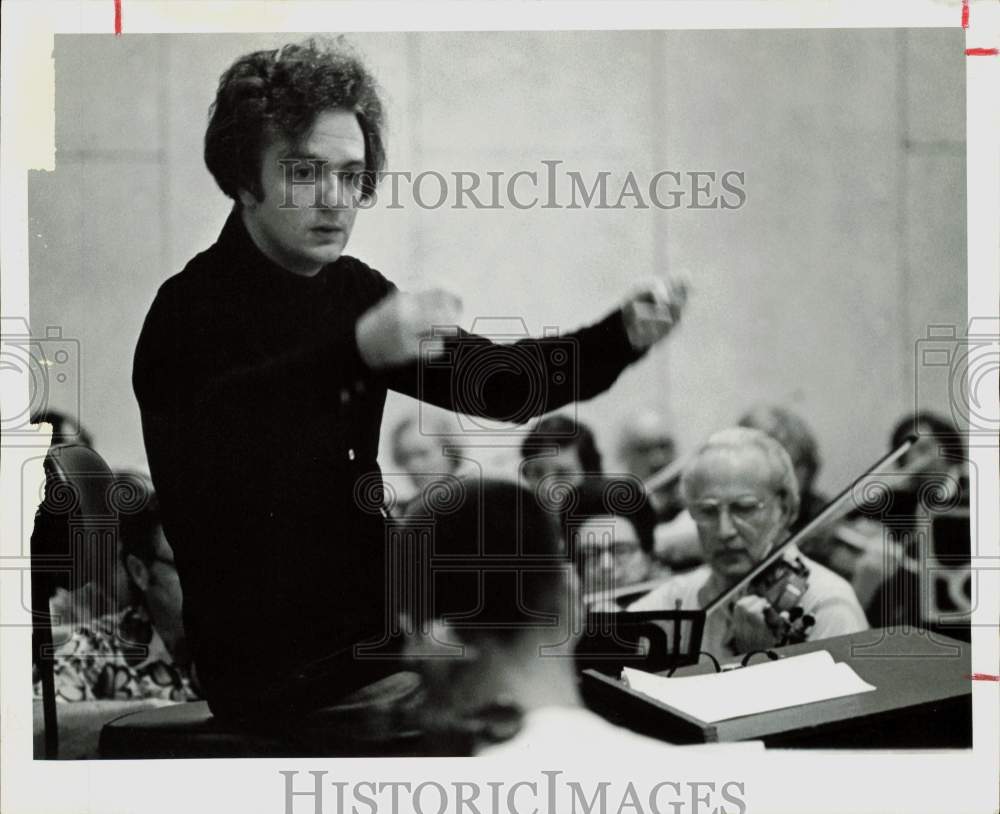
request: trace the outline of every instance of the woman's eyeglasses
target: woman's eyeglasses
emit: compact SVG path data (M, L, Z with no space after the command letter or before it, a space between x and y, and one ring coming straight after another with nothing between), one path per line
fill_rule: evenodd
M723 509L727 509L731 518L738 521L749 522L758 520L770 504L771 500L763 500L750 496L728 502L708 501L692 503L688 508L690 514L697 524L710 525L719 523Z

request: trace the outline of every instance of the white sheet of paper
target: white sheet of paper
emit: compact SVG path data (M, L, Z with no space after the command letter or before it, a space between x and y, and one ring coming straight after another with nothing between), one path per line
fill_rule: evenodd
M767 662L723 673L684 677L667 678L631 668L623 668L622 679L634 690L709 723L871 691L877 689L861 679L848 664L835 662L828 651L817 652Z

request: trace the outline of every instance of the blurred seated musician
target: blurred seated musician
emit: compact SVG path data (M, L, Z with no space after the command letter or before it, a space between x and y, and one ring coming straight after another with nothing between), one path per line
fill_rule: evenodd
M625 422L619 445L619 456L625 471L645 482L676 460L676 444L663 417L652 409L646 409L631 417ZM679 496L678 482L676 480L648 494L658 523L667 522L674 519L684 508Z
M566 755L566 751L587 743L619 755L624 750L662 750L670 746L613 725L584 708L578 691L574 655L583 613L578 579L561 543L557 516L539 503L534 493L523 485L508 481L467 479L454 501L421 507L416 516L434 518L433 541L415 553L426 561L415 565L431 595L412 592L402 627L407 633L406 654L422 671L426 696L421 707L425 731L435 754L523 755L526 747L536 754Z
M930 411L919 411L901 419L894 428L890 440L890 448L898 447L909 434L917 433L917 440L900 460L898 477L886 479L891 491L885 495L877 495L873 505L859 507L850 530L867 532L869 543L859 552L852 577L856 590L863 599L870 622L877 627L927 627L925 607L929 606L929 597L922 595L920 574L928 565L920 561L927 553L918 542L923 537L922 530L934 515L969 503L965 441L950 421Z
M403 419L393 429L390 437L392 458L397 467L408 476L416 491L412 501L435 484L447 481L456 476L461 466L461 461L457 456L445 454L445 448L454 445L454 440L449 434L450 427L442 414L423 415L418 416L410 416ZM394 506L393 514L403 516L410 501Z
M920 411L902 418L894 428L890 440L890 448L898 447L910 433L916 433L917 440L899 462L901 472L908 476L895 487L893 513L915 515L931 511L938 505L954 503L968 504L967 458L964 439L952 422L930 411ZM925 493L932 487L934 491L933 495Z
M707 564L673 577L628 608L634 611L702 608L746 576L777 545L785 540L799 509L798 483L789 455L778 442L760 430L733 428L716 433L700 448L682 475L681 494L696 525ZM787 619L794 615L795 630L801 633L799 639L817 640L864 630L869 626L849 583L823 566L790 549L785 556L794 562L796 557L808 572L807 586L789 617L783 620L765 597L749 590L728 607L721 607L706 620L702 649L720 658L781 645L788 634Z
M652 558L655 513L642 483L635 479L619 478L587 478L575 492L572 508L563 516L564 533L569 552L583 586L584 600L590 610L614 610L620 601L617 597L632 595L624 590L668 574Z
M601 475L603 471L602 459L592 430L584 423L564 414L544 416L522 442L522 472L526 482L531 488L547 488L557 483L577 487L589 475Z
M120 554L133 591L134 603L116 612L79 623L60 632L55 663L56 698L61 701L156 699L167 701L187 701L199 697L190 672L190 658L182 623L182 593L171 549L163 534L156 497L151 491L133 512L123 511L120 520ZM40 695L40 680L36 685L36 695Z

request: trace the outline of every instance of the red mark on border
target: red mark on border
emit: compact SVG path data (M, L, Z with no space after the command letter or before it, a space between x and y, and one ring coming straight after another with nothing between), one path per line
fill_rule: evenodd
M962 5L962 16L961 14L962 28L966 30L969 26L969 0L963 0Z
M1000 52L997 48L969 48L964 52L968 56L997 56Z
M985 681L1000 682L1000 675L996 675L981 673L974 673L967 676L968 679L974 681Z
M116 36L121 36L122 32L122 4L121 0L115 0L114 5L114 30Z

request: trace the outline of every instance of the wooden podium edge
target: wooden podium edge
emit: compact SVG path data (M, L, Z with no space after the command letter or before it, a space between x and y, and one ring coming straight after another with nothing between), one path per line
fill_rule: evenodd
M589 668L581 673L581 692L588 707L614 723L621 725L645 735L678 744L719 743L717 727L628 687L620 681Z

